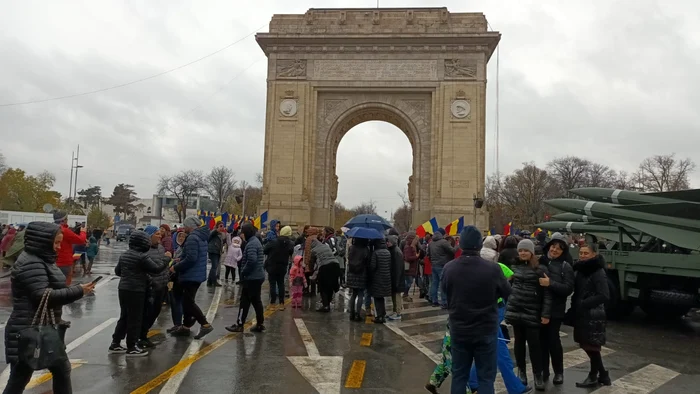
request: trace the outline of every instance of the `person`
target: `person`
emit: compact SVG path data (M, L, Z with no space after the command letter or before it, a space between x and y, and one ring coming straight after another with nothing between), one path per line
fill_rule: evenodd
M418 238L415 232L409 232L405 237L402 253L404 260L404 276L405 282L403 295L406 299L407 302L413 301L409 297L409 291L415 279L417 284L420 283L419 277L418 266L419 259ZM422 286L418 285L419 289Z
M541 325L549 324L551 315L552 299L551 293L548 288L540 285L539 279L545 277L549 273L545 265L539 265L539 260L535 254L534 243L527 238L518 242L519 263L509 268L514 271L512 288L513 292L507 304L505 319L513 327L514 339L514 350L519 379L527 386L526 361L526 343L528 347L534 378L535 389L541 391L545 389L543 378L543 370L540 337Z
M292 299L292 308L302 308L302 298L303 288L307 286L306 278L303 271L302 262L303 258L299 255L294 257L292 267L289 274L290 288Z
M11 271L12 311L5 327L5 353L6 361L10 366L10 374L3 394L13 394L22 393L32 377L34 370L20 360L19 331L30 327L46 289L51 289L48 301L49 308L53 309L55 318L60 320L63 306L76 301L94 290L94 283L67 286L63 272L55 265L57 254L62 245L63 235L61 228L55 224L42 222L30 222L25 231L24 250L17 259ZM51 366L49 370L53 376L53 392L59 394L72 394L72 386L70 376L72 364L66 359L65 362Z
M598 385L611 386L611 380L609 373L604 366L601 354L601 348L606 342L606 317L604 305L610 298L604 259L597 252L597 245L593 243L585 243L579 250L579 261L574 264L573 268L575 272L575 288L569 313L573 317L574 327L574 339L590 358L590 372L584 381L575 383L577 387L588 388L597 387Z
M207 287L220 287L221 285L218 281L219 276L218 272L223 246L223 237L226 232L223 222L218 222L215 229L210 232L208 242L208 258L211 262L211 267L208 275L207 282Z
M108 349L110 354L125 353L127 357L140 357L148 355L148 351L137 346L143 324L144 307L146 302L146 295L150 280L149 274L158 274L166 270L167 265L163 260L153 261L146 253L150 249L151 239L144 231L137 230L132 233L128 242L129 249L121 255L115 269L115 274L121 278L118 287L119 306L121 310L119 319L115 328L111 344ZM121 342L126 337L127 348L121 347Z
M501 243L499 245L498 256L498 262L499 262L511 268L519 263L519 255L517 247L519 242L517 238L513 235L509 235L501 239Z
M173 323L172 327L166 330L166 332L175 336L182 335L189 335L189 331L183 327L182 290L178 278L178 274L169 270L169 280L168 285L170 301L171 317ZM170 268L175 264L180 262L184 255L184 245L187 235L182 228L176 231L175 248L175 253L169 265Z
M13 242L16 235L17 231L13 226L10 226L5 235L0 242L0 257L4 257L9 250Z
M191 216L184 219L183 226L188 235L183 246L184 250L182 259L170 268L170 272L177 273L179 284L179 291L176 296L182 304L184 317L181 330L175 335L182 336L187 336L195 322L200 323L200 330L194 338L199 340L214 330L195 301L196 294L200 286L207 278L207 262L208 242L210 234L209 228L203 225L203 221L199 217Z
M167 224L160 224L161 236L161 243L166 252L174 253L173 239L170 226Z
M256 325L250 330L261 333L265 331L264 320L263 307L261 299L261 289L265 279L263 247L260 240L256 235L258 230L250 223L245 223L241 229L242 236L246 243L243 252L243 256L240 273L241 288L240 303L239 311L236 323L224 328L228 331L233 332L243 332L247 317L251 304L253 305L256 315Z
M480 256L484 259L495 263L498 262L498 254L497 250L498 246L496 240L493 236L487 236L484 240L482 248L480 252Z
M512 291L499 266L481 258L479 252L482 246L482 235L475 226L466 226L461 233L459 246L463 251L460 257L447 263L442 272L442 289L447 296L446 301L449 317L453 379L451 390L452 394L464 394L469 386L469 376L472 363L475 363L479 386L479 393L493 394L496 374L497 338L495 334L498 324L497 301L501 298L506 301Z
M303 259L303 265L305 269L305 274L307 278L308 287L306 289L305 296L316 296L316 282L310 279L315 269L311 260L311 254L312 244L313 240L318 238L321 232L319 228L313 227L308 227L305 231Z
M319 235L318 239L312 240L311 247L311 263L314 268L314 271L311 280L317 283L321 299L321 306L316 310L319 312L330 312L330 306L334 293L339 291L339 280L340 270L338 262L329 242L322 242L323 235ZM324 233L328 234L329 230Z
M391 254L391 278L393 313L387 316L388 320L399 320L402 318L403 304L402 293L404 293L406 284L404 257L398 245L398 236L394 235L389 235L387 238L387 245L388 249Z
M346 288L346 265L347 243L347 239L342 230L337 229L335 235L337 242L336 256L339 264L340 270L340 285L342 288Z
M242 258L242 253L241 244L242 242L240 237L235 236L231 238L231 242L228 246L226 257L224 262L225 270L225 281L228 282L229 274L231 274L231 279L232 283L236 282L236 269Z
M6 252L4 257L0 258L2 261L2 265L8 267L12 267L14 263L24 249L24 240L26 229L26 224L23 223L18 225L18 228L12 240L7 239L11 244Z
M391 254L388 249L386 239L382 238L374 242L374 250L371 255L369 268L370 284L370 295L374 298L374 302L376 313L374 323L379 324L384 324L386 315L385 302L385 297L391 296L391 265L392 261Z
M564 380L563 350L559 333L566 311L567 299L574 291L574 272L572 266L573 262L570 258L569 246L564 237L559 233L554 233L552 239L543 247L543 254L540 258L540 264L547 266L550 275L539 279L540 285L548 288L552 296L552 310L549 324L541 326L541 337L543 368L543 381L548 382L549 374L550 354L554 376L551 382L555 385L562 385Z
M350 314L350 321L364 321L361 315L361 311L365 292L367 285L369 254L369 243L367 239L356 238L352 238L348 253L347 276L346 283L347 287L351 289L351 296L349 304Z
M268 231L265 235L265 243L271 242L272 241L276 239L280 233L281 229L281 222L274 219L270 221L270 231ZM291 231L290 232L290 237L291 235ZM291 226L290 229L291 230Z
M91 235L86 253L88 261L88 264L84 273L86 275L92 274L91 270L95 259L99 251L99 244L97 238L93 235Z
M148 338L148 332L155 322L161 311L163 301L166 299L168 290L167 285L169 280L170 274L169 270L164 269L161 273L150 275L150 286L148 287L145 299L144 312L141 334L137 346L143 349L152 348L155 346ZM147 254L154 262L163 264L168 268L171 258L171 252L166 252L161 242L163 234L162 230L155 226L147 226L143 231L150 236L150 247Z
M294 245L291 240L292 230L290 226L286 226L280 230L278 235L267 241L264 246L264 253L267 257L264 264L265 270L267 271L270 288L270 306L273 307L277 303L279 304L278 308L280 311L284 310L285 287L284 282L288 267L290 258L293 252Z
M81 226L78 235L68 225L68 217L66 213L62 211L57 211L53 213L54 222L60 226L63 234L63 242L57 257L56 264L64 274L66 278L66 284L69 285L72 283L74 259L73 258L73 245L85 244L87 241L87 235L85 227Z
M450 261L454 259L454 248L450 245L449 241L444 238L445 230L440 227L433 236L428 248L428 255L430 259L432 267L432 273L430 295L433 306L447 309L446 294L438 290L442 288L441 282L443 267ZM440 300L438 297L438 292L440 295Z

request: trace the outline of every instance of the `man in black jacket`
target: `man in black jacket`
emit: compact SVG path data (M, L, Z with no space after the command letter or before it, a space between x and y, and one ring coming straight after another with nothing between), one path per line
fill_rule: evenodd
M285 277L289 264L289 260L293 252L294 245L291 239L292 230L290 226L285 226L280 230L279 235L265 244L263 252L267 257L264 264L264 268L268 273L268 279L270 283L270 307L274 307L277 302L279 304L278 309L284 310L285 287L284 285Z
M481 258L479 252L482 245L482 235L475 226L467 226L461 233L459 246L463 251L460 257L446 264L443 271L442 286L447 296L447 304L449 312L449 323L451 339L452 369L453 376L451 393L463 394L467 389L472 362L475 362L480 394L493 394L497 367L497 341L496 330L498 326L498 298L506 300L510 294L510 287L499 265Z
M219 222L214 230L211 231L208 242L208 257L211 262L211 267L208 275L207 286L212 287L214 286L219 287L223 286L218 281L218 272L223 244L222 238L226 231L223 223Z

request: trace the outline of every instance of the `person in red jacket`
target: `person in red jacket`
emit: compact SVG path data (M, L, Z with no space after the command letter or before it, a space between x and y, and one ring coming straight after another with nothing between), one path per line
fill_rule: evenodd
M61 211L56 211L53 215L55 223L61 227L61 231L63 235L63 239L61 243L61 247L57 255L56 264L64 274L66 278L66 285L69 287L72 281L74 258L73 257L73 245L80 244L86 244L87 240L87 233L84 225L80 229L80 234L76 234L68 225L68 218L66 213Z

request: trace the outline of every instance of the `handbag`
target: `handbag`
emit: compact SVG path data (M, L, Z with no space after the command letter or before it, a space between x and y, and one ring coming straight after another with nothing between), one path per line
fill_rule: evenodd
M20 361L35 371L49 368L68 361L68 357L65 349L65 345L55 321L54 311L48 307L48 301L52 290L48 287L42 297L39 307L36 312L32 321L31 326L22 330L18 333L19 351L18 357Z

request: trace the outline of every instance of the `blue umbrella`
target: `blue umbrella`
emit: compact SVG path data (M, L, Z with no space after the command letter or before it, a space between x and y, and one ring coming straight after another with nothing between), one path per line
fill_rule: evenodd
M380 232L382 232L392 227L393 226L383 218L377 215L373 214L362 214L356 216L352 218L346 223L345 223L344 227L351 228L359 227L372 228Z
M346 236L350 238L375 239L383 239L384 237L379 231L373 228L363 227L355 227L346 232Z

